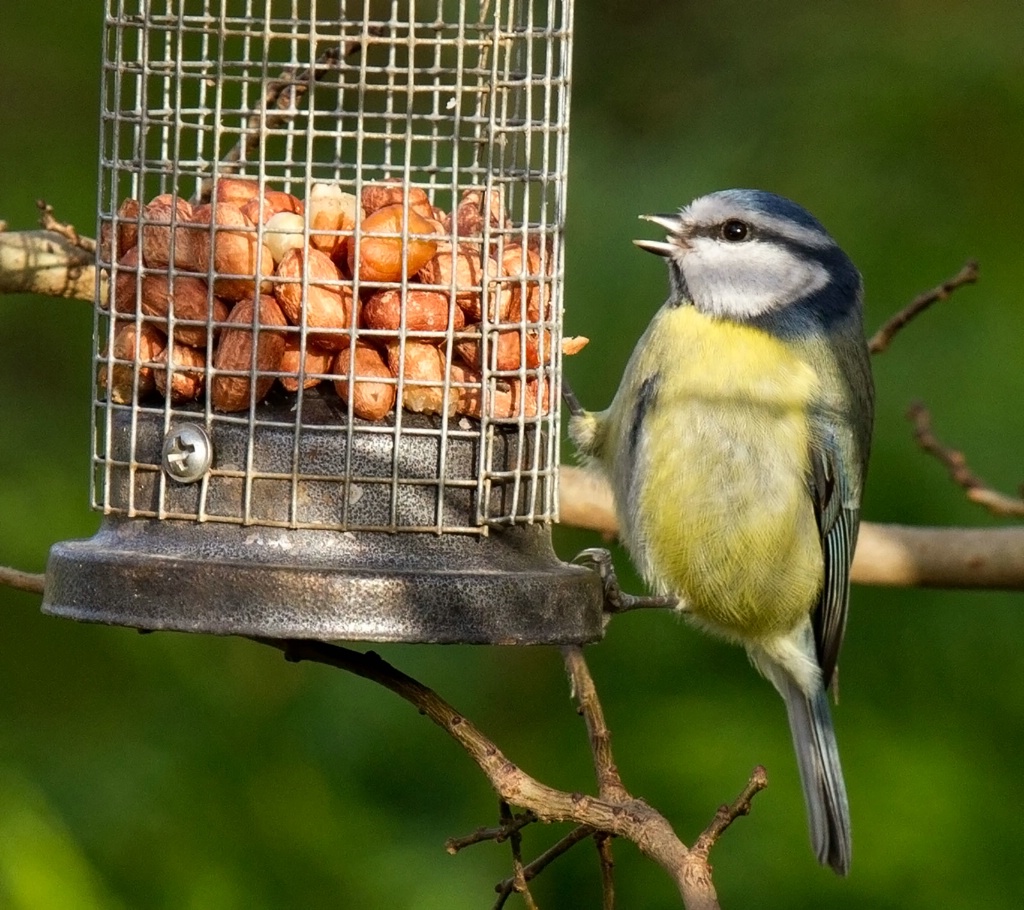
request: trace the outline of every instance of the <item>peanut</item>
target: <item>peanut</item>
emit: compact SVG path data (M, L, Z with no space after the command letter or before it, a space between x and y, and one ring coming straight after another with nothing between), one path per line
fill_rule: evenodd
M568 337L563 337L561 345L563 355L570 356L580 352L589 342L589 338L585 336L570 336Z
M536 417L539 413L547 413L550 406L548 381L543 378L533 378L524 383L520 380L497 380L488 397L487 416L493 419L524 418ZM457 413L479 419L484 417L482 376L479 371L458 361L453 361L449 373L451 383L459 385Z
M452 360L449 369L449 377L451 388L451 394L456 401L456 413L461 414L479 419L482 415L482 403L483 393L481 373L476 369L458 360Z
M298 390L300 372L303 377L303 389L313 388L320 383L326 374L330 373L335 354L329 351L323 351L311 345L307 345L304 361L301 354L300 339L298 334L292 333L287 336L284 355L280 364L280 372L291 374L280 378L281 385L290 393Z
M166 346L166 338L155 326L144 322L137 328L134 322L126 322L117 327L109 357L106 351L101 355L109 360L99 368L98 381L100 388L108 388L112 402L126 404L133 401L137 371L138 401L155 388L153 363Z
M214 291L216 295L227 300L239 300L255 293L255 275L258 266L262 277L271 275L274 267L272 254L264 244L261 248L252 222L243 215L239 207L226 202L217 204L215 217L213 205L198 206L193 213L193 222L201 228L195 231L194 254L191 265L196 272L209 274L212 267ZM267 291L266 282L261 282L261 288Z
M493 280L499 276L499 268L495 259L487 258L485 266L482 261L480 251L471 245L462 244L454 255L451 251L438 253L431 263L431 268L424 277L429 279L429 283L437 285L446 290L452 287L454 270L454 287L457 303L462 308L469 323L482 321L482 296L486 271L489 315L492 322L501 322L507 320L513 297L513 288Z
M164 194L153 199L143 210L142 225L138 243L141 250L142 260L148 268L166 268L172 261L175 267L181 269L191 269L195 259L196 235L192 224L193 214L192 206L186 200Z
M257 403L266 396L276 377L265 373L278 371L285 349L285 333L273 328L286 326L287 322L274 299L267 295L260 295L258 309L251 298L236 303L228 319L230 327L223 329L214 358L214 374L210 387L211 402L215 409L228 412L248 409L251 397ZM235 372L244 375L217 375L222 373ZM253 325L254 316L258 314L257 327ZM253 361L254 344L255 348L255 373Z
M309 340L321 348L328 350L341 350L349 345L353 302L352 288L340 284L340 274L329 256L314 248L305 250L293 249L286 253L276 269L275 277L287 280L275 282L274 292L283 313L292 325L303 325L303 320L309 331ZM307 294L303 301L303 269L307 269ZM330 331L312 331L325 328Z
M282 213L289 213L302 215L304 208L302 201L290 194L279 190L266 189L262 197L258 196L251 199L240 207L241 213L254 224L264 224L275 215Z
M444 409L445 361L443 355L435 345L425 342L406 340L403 353L400 341L387 341L388 364L394 376L402 376L404 380L402 400L402 406L410 411L429 414L441 414ZM457 397L453 389L449 394L449 411L454 414Z
M397 385L393 374L379 351L365 342L358 341L351 350L338 353L335 360L333 370L340 378L334 382L335 389L340 398L348 404L350 397L354 415L367 420L380 420L394 408ZM352 362L350 358L355 359L351 377L349 373Z
M404 250L401 236L403 228L403 205L388 205L367 216L361 223L361 235L357 244L354 238L348 245L347 262L351 273L364 281L390 282L400 280L404 272L408 277L414 275L435 255L438 241L430 238L433 232L433 223L410 209L407 225L409 240ZM395 236L369 236L373 234L390 234ZM355 260L358 246L358 268Z
M525 331L525 343L523 342L524 334L522 329L500 331L491 331L489 339L489 351L488 362L491 368L500 371L517 371L524 365L523 350L525 346L525 368L536 369L543 362L549 361L551 356L551 336L549 331L544 331L544 344L542 353L540 333L533 331ZM482 365L480 327L472 327L467 333L475 333L476 337L465 337L456 341L454 347L459 356L470 366L479 371Z
M528 248L524 251L520 245L507 246L502 254L501 270L504 276L513 279L509 284L513 294L513 302L509 309L510 318L520 320L524 313L527 323L537 323L549 317L550 284L540 275L541 263L539 254L533 249ZM525 292L526 307L522 305Z
M101 262L108 265L116 261L128 251L137 245L138 237L138 226L137 221L141 206L138 200L126 197L121 203L111 221L101 222L99 245Z
M392 205L404 206L406 195L408 197L409 210L426 219L434 219L434 212L426 191L419 187L406 187L400 179L392 178L381 183L367 185L363 187L361 197L362 206L367 214L371 214L385 207Z
M401 328L403 311L405 315L405 328L407 332L442 332L448 329L450 308L448 294L410 287L403 304L401 289L382 289L376 292L362 305L361 322L365 328L396 331ZM455 307L455 329L461 329L460 321L464 324L464 316L459 308Z
M138 268L137 251L132 250L122 258L114 285L115 309L118 313L132 314L136 313L137 288L141 313L158 318L161 330L169 334L169 318L173 317L175 321L173 334L175 341L198 348L206 347L208 336L206 322L211 318L210 297L207 284L203 279L184 274L175 275L172 283L169 275L164 272L145 274L132 270ZM214 322L223 322L228 316L229 308L221 299L212 297L212 318ZM204 323L200 325L179 324L178 320Z
M266 246L270 251L275 264L279 264L289 250L294 249L300 249L305 246L304 220L302 215L290 212L280 212L271 216L264 225L263 239Z
M463 238L482 238L485 226L489 224L491 235L510 226L506 215L503 198L504 194L502 187L496 187L489 192L488 210L484 213L484 201L485 191L481 189L469 189L463 192L453 215L449 216L445 223L448 233L454 225L456 235Z
M231 177L219 177L215 184L213 198L219 203L227 203L240 207L259 196L259 184L257 180L247 178Z
M170 373L170 399L173 404L181 404L196 400L201 395L205 376L206 359L203 352L187 345L174 342L153 358L157 366L153 370L157 392L168 398L168 373Z
M136 291L141 282L140 254L137 247L133 247L124 253L117 261L117 269L110 293L113 299L113 307L116 312L124 314L134 314L136 310Z
M335 184L318 183L312 186L308 204L310 231L310 243L321 251L337 259L343 259L346 254L346 246L357 222L362 221L365 215L354 194L344 192Z

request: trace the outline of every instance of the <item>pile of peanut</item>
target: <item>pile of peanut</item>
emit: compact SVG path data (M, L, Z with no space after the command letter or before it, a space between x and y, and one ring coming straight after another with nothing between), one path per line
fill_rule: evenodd
M144 205L131 198L121 203L115 220L101 231L101 260L117 264L109 306L115 321L109 371L102 365L99 380L114 402L125 403L156 393L180 405L208 395L214 410L242 411L265 398L277 381L290 393L328 380L357 417L378 421L394 409L402 375L402 408L434 414L448 413L483 417L482 350L499 379L487 396L489 418L530 417L549 412L551 393L539 367L552 359L550 280L543 272L540 246L512 232L498 191L466 190L451 214L435 208L424 190L392 181L364 186L360 199L333 184L313 184L307 201L243 178L222 178L215 183L211 203L194 205L177 196L159 195ZM562 341L563 353L576 353L588 340L574 337ZM483 300L487 300L487 347L482 346ZM493 241L484 249L485 224Z

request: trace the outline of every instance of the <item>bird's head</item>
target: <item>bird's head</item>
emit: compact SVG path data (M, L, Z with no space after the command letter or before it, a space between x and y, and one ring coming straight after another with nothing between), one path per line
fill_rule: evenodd
M853 264L819 222L802 207L778 195L759 190L733 189L702 196L673 215L648 215L643 218L665 228L669 235L665 241L637 240L636 245L668 260L672 287L671 304L692 305L708 315L743 322L762 322L773 317L809 316L825 326L860 306L860 277Z

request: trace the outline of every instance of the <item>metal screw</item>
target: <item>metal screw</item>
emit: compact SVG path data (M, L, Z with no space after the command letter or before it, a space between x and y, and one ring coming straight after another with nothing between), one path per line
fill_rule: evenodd
M164 470L171 479L182 484L192 483L200 479L208 470L212 462L213 451L210 437L203 427L193 424L183 424L172 429L165 440L162 452L162 461Z

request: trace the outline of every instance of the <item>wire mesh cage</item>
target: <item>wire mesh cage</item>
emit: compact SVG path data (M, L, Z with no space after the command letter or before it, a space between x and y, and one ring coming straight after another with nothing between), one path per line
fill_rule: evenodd
M105 28L100 162L98 267L109 276L109 295L97 300L92 502L106 516L97 537L53 548L44 610L62 615L138 626L268 635L439 641L582 641L601 634L600 593L590 572L560 563L551 549L549 523L556 519L560 366L575 340L562 338L563 251L572 21L572 0L370 0L300 3L293 0L109 0Z

